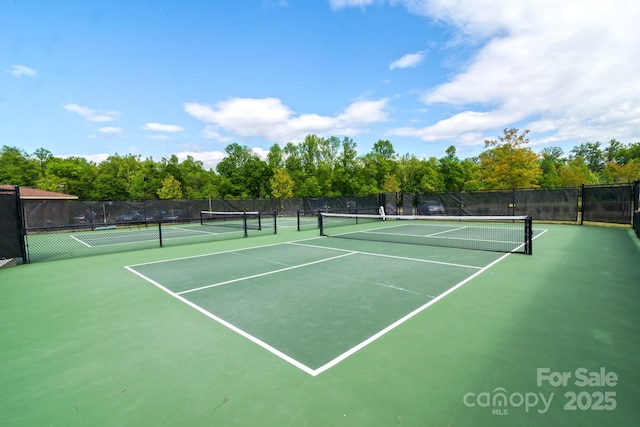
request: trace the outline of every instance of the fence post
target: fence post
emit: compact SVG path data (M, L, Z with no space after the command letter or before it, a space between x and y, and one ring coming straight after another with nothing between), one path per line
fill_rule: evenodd
M585 208L585 183L581 184L581 188L580 197L581 203L580 214L581 212L580 219L580 225L583 225L584 220Z
M277 234L277 210L274 210L273 213L273 222L274 234Z

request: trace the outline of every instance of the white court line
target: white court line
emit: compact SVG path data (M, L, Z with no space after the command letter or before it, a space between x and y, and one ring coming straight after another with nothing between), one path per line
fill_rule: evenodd
M196 255L181 257L152 261L132 265L129 267L134 267L160 263L177 261L217 255L224 254L241 251L265 248L284 245L296 242L300 242L314 240L323 239L323 237L313 237L311 238L298 240L293 242L282 242L248 247L235 249L225 250L227 251L213 252ZM317 248L330 250L334 248L327 248L318 246Z
M71 238L84 245L88 247L94 247L92 246L80 239L72 235L70 235Z
M324 365L314 370L312 375L316 376L329 369L361 349L370 344L387 333L404 323L430 306L434 304L464 285L468 282L507 257L512 253L507 253L460 282L416 309L362 342L348 350Z
M257 274L250 276L243 277L208 285L176 293L179 295L181 295L206 289L220 286L235 282L242 281L265 276L299 268L324 262L356 254L356 252L352 252L344 254L311 262L310 262L279 269Z
M508 257L511 253L507 253L502 256L452 287L448 289L434 298L385 328L340 355L317 369L313 370L312 376L316 376L334 366L361 349L365 347L392 330L404 323L430 306L434 304L450 294L490 268ZM540 233L532 238L535 239L547 232L549 229L543 229Z
M466 226L462 226L464 227L459 227L454 229L441 231L439 232L428 234L423 237L428 237L435 236L435 235L447 233L460 230L467 228Z
M318 238L311 238L294 242L278 243L214 253L143 263L125 267L126 269L205 315L223 325L299 369L314 377L331 368L405 322L447 296L499 262L507 258L511 253L505 254L479 270L473 274L429 301L390 325L318 368L314 370L256 337L206 310L133 269L133 267L170 261L188 259L244 250L288 244L300 244L301 241L315 240ZM535 239L546 233L549 229L543 229L540 234L533 237ZM308 245L314 248L340 250L339 249Z
M88 236L98 244L90 245L78 238L70 236L79 242L89 247L103 247L154 242L158 240L158 232L146 231L128 231L116 235L94 236ZM169 236L166 236L164 230L162 240L172 240L194 238L198 238L215 235L217 236L225 234L234 233L232 230L226 233L219 233L194 230L186 230L187 233L193 231L201 234L183 235L172 236L172 232L168 232ZM127 238L131 239L127 241L120 240L116 241L113 240ZM137 237L147 237L147 236L151 238L141 239L134 239ZM100 243L106 241L114 241L111 243Z
M131 266L125 266L126 269L147 281L175 298L179 300L213 320L228 328L287 362L303 371L313 376L315 376L312 369L303 364L256 337L204 309L196 304L181 296L171 291L157 282L136 271Z
M436 236L438 233L427 235L421 235L402 233L388 233L376 231L363 230L363 231L340 233L342 234L335 234L334 236L346 235L359 233L366 234L375 234L391 236L401 236L421 238L431 238L433 235L435 239L457 240L460 241L472 241L494 243L502 243L519 244L522 242L516 242L504 240L500 240L482 239L470 237L460 237Z
M398 256L383 254L349 250L345 249L328 247L311 245L294 242L290 242L286 244L302 246L306 247L328 249L336 251L353 252L364 255L381 257L397 259L419 262L437 264L458 267L476 269L481 269L482 267L460 264L437 261L432 260L412 258L408 257Z
M370 344L385 334L399 326L431 305L440 300L469 281L500 261L506 258L511 253L508 253L484 267L467 278L446 291L435 297L426 303L380 331L318 368L314 369L309 367L245 331L206 310L194 303L183 297L184 292L176 293L170 290L159 283L138 272L131 266L125 266L126 269L203 314L235 332L287 362L314 377L329 369L361 349ZM356 253L348 253L337 257L333 257L325 260L338 258L355 254Z

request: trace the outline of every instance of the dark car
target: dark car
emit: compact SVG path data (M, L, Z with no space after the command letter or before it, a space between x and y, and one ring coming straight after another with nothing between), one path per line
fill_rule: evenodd
M135 221L143 221L146 217L139 211L134 210L130 210L123 213L115 217L116 221L128 222Z
M163 215L163 219L171 221L176 221L180 220L189 219L191 218L189 212L185 210L176 209L172 209L168 211Z
M148 221L165 219L164 218L165 214L165 211L161 211L157 210L159 211L151 211L147 212L144 218Z
M75 224L88 224L102 222L103 220L103 215L94 211L86 211L83 213L73 217Z
M442 204L438 201L424 201L419 204L418 209L418 215L445 215L445 210Z

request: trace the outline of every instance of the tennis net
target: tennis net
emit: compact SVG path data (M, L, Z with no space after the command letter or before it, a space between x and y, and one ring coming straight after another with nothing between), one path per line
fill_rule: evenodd
M225 211L200 211L200 221L201 225L239 228L244 230L246 236L248 230L262 230L261 217L261 213L258 211L237 212Z
M433 216L385 215L319 213L320 235L325 236L365 240L482 250L499 252L532 254L532 218L525 216Z

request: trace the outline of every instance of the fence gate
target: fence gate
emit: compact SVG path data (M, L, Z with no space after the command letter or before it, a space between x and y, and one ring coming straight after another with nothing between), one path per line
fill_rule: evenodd
M18 186L14 188L0 188L0 267L26 263L28 262L26 253L20 196Z
M627 224L632 224L633 211L634 185L630 183L625 184L618 184L582 186L582 221L588 221Z

